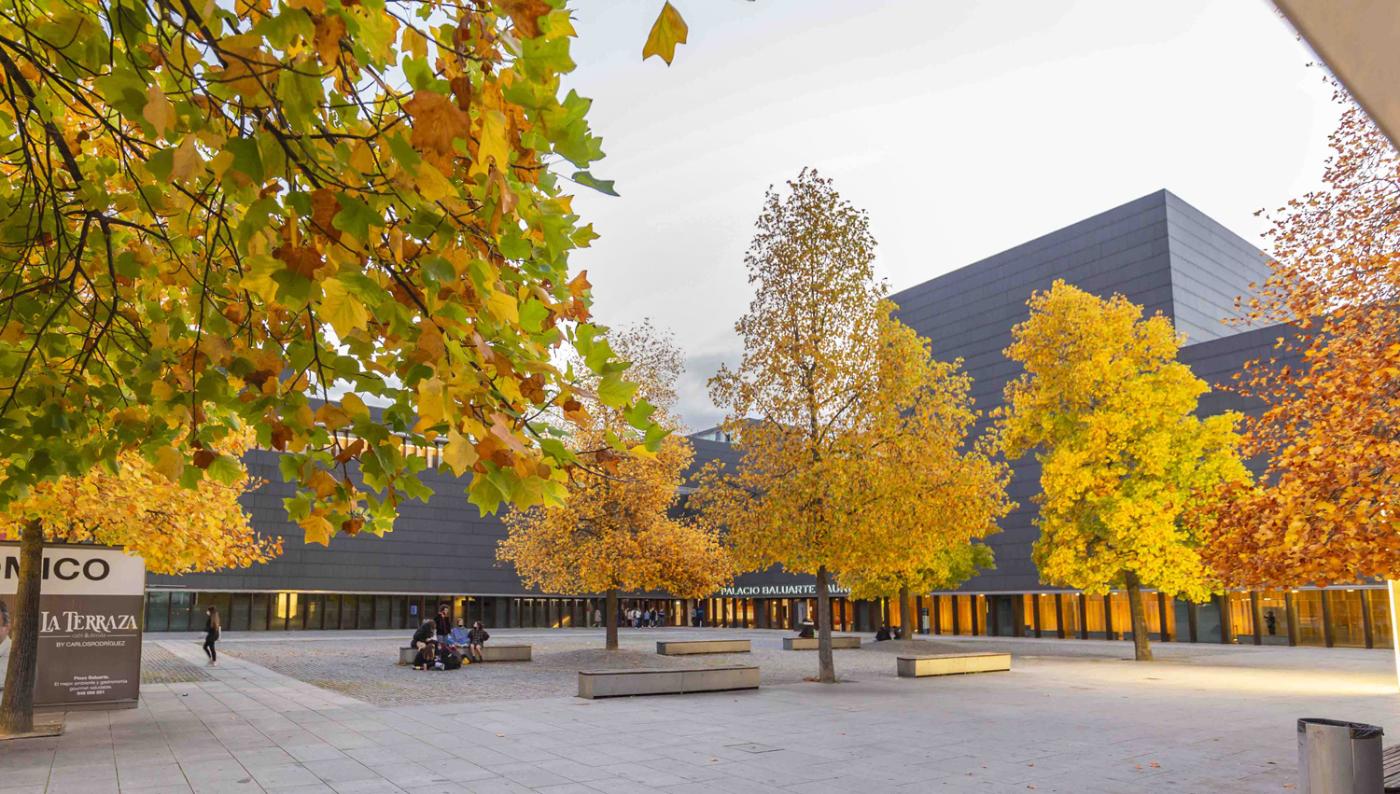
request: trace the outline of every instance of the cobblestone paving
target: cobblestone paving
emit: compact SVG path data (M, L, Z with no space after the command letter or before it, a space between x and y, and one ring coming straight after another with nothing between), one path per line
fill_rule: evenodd
M204 682L214 680L207 672L199 667L174 655L169 651L151 642L142 645L141 680L143 685Z
M533 647L533 661L472 664L459 671L426 672L395 664L402 639L371 638L340 641L231 641L221 644L221 651L302 681L378 705L451 702L475 702L569 696L577 693L577 674L579 670L622 668L655 668L759 664L764 685L795 683L816 673L816 653L781 651L781 634L755 637L753 653L671 657L655 654L656 640L678 638L672 631L660 630L624 632L619 651L605 651L600 633L563 631L520 637L494 633L501 643L529 642ZM836 651L836 664L843 679L891 673L895 662L879 648ZM925 652L939 652L938 643L919 644Z
M494 630L492 642L532 644L534 661L467 665L461 671L425 672L396 664L398 649L408 640L380 632L343 638L321 633L300 632L291 639L277 639L265 634L250 634L221 643L220 652L249 661L295 679L367 702L384 706L454 702L482 702L576 695L578 670L643 667L648 668L758 664L763 686L800 683L818 671L815 651L782 651L781 640L791 632L772 631L665 628L621 631L619 650L610 652L601 648L603 637L599 630ZM1129 642L1074 641L998 641L986 638L917 639L911 642L872 643L868 634L861 650L835 650L835 665L840 679L857 682L894 676L894 654L1005 650L1022 659L1071 656L1110 661L1132 658ZM1285 667L1301 655L1250 653L1257 649L1189 644L1158 644L1154 650L1160 662L1170 664L1252 665L1260 662ZM655 654L655 641L693 638L714 639L729 636L750 638L752 653L673 657Z

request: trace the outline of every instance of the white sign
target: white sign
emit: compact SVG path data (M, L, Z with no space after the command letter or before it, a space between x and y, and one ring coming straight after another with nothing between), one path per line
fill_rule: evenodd
M145 582L144 561L139 557L130 556L117 549L77 545L54 545L44 547L41 592L46 595L143 595ZM16 595L19 579L20 548L14 545L0 545L0 595Z
M109 547L56 544L43 550L38 622L39 628L35 704L42 706L100 705L109 707L133 705L139 696L141 648L140 619L144 596L145 572L143 560ZM0 545L0 610L14 623L16 594L20 573L20 546L5 542Z

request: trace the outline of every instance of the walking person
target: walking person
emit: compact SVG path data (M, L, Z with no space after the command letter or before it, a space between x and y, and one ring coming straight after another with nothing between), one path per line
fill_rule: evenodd
M221 623L219 613L216 606L211 605L207 609L207 616L205 630L205 638L202 646L209 660L208 666L217 666L217 658L216 643L221 635Z

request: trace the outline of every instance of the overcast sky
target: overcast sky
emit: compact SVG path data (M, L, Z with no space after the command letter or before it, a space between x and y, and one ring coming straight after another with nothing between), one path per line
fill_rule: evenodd
M592 172L617 182L620 199L582 189L574 205L602 236L573 263L589 270L600 323L626 325L648 317L674 333L689 362L680 405L689 425L698 429L718 419L703 386L720 361L736 361L739 347L731 327L750 299L742 260L765 189L810 165L833 178L844 197L869 211L879 248L876 270L897 291L1163 187L1252 241L1264 228L1254 211L1274 207L1316 183L1338 112L1312 56L1266 0L1178 0L1174 3L932 0L672 0L689 22L690 34L670 69L658 59L640 62L640 50L662 0L581 0L577 7L574 88L595 101L589 118L608 155Z

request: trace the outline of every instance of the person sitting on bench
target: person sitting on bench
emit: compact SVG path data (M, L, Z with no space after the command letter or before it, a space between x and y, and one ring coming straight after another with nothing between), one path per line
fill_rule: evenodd
M451 631L448 640L452 647L464 653L469 643L469 630L465 627L463 619L457 617L455 625Z
M875 634L875 641L888 641L892 639L890 630L887 626L882 624Z
M798 625L798 634L799 638L810 639L814 637L814 625L810 619L805 619Z
M427 640L435 638L435 625L433 620L425 620L417 630L413 636L411 643L411 647L418 650Z
M423 644L414 658L413 669L418 670L445 670L444 661L439 658L437 642L435 638L429 638Z
M466 649L468 657L473 661L479 662L483 661L483 656L482 651L484 644L489 638L489 633L485 630L481 621L476 621L471 629L467 632L468 638Z

